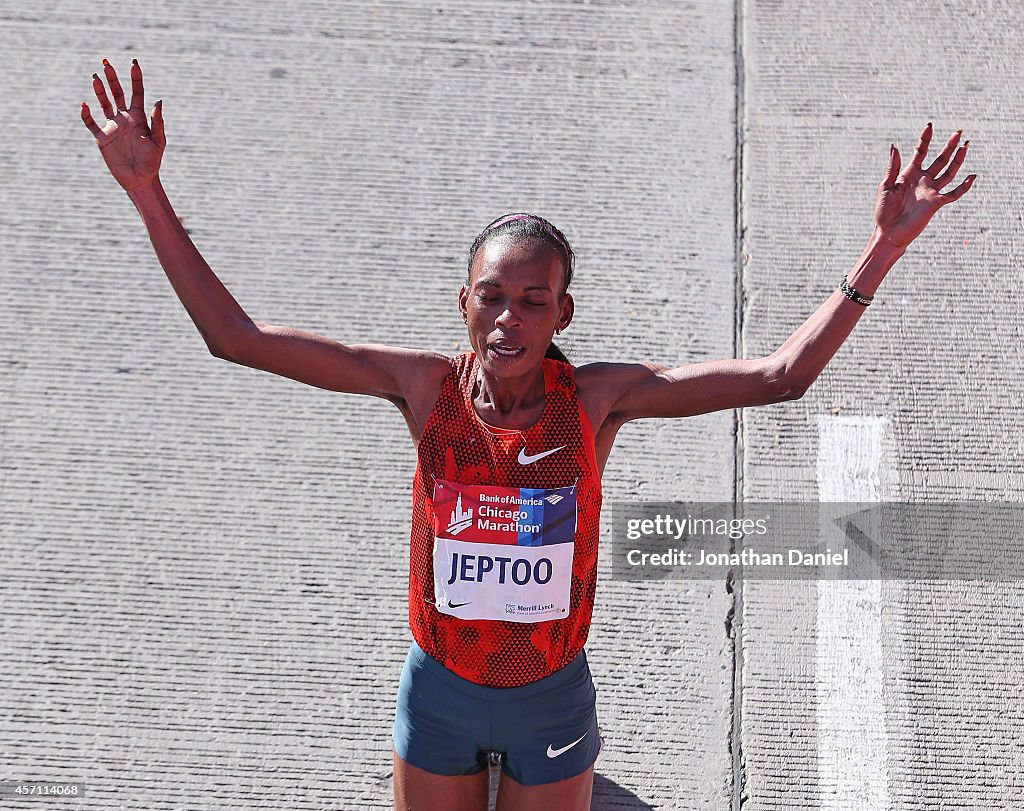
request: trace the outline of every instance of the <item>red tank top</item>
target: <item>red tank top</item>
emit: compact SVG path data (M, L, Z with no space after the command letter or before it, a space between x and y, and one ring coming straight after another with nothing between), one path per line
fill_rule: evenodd
M602 497L592 426L578 399L572 365L551 359L542 359L546 399L540 419L527 430L511 431L486 425L476 413L471 400L477 373L474 351L456 356L420 439L414 483L410 558L409 623L415 641L427 653L462 678L490 687L517 687L545 677L572 661L588 637L596 585L599 520ZM505 612L518 620L455 617L468 612ZM519 593L533 594L524 606ZM530 612L547 618L532 622Z

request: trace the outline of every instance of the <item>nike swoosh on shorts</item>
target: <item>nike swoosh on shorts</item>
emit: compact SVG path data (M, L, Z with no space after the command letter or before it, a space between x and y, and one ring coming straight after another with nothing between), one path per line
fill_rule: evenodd
M584 735L575 741L561 748L556 750L549 744L547 751L547 756L550 758L554 758L559 756L570 749L584 739L587 733L585 731Z

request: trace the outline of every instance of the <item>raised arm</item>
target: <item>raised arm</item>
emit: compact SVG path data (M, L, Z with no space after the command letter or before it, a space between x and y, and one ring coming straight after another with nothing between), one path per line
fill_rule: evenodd
M101 130L92 118L86 103L82 105L82 120L93 135L109 170L137 208L147 228L153 247L170 283L214 356L291 378L321 388L382 397L400 405L411 404L414 417L424 409L420 401L428 400L449 368L449 359L436 353L376 345L346 346L334 340L301 330L252 320L233 298L198 251L176 215L159 180L158 172L166 142L161 101L154 106L150 128L144 109L142 70L134 59L131 67L132 105L127 105L114 68L104 60L104 71L114 100L112 105L101 79L94 74L93 88L108 121Z
M731 359L692 364L673 369L655 364L595 364L580 370L581 383L589 383L597 414L606 414L617 424L640 418L689 416L724 409L766 404L802 397L849 335L865 309L838 289L772 355L756 359ZM888 170L878 189L874 232L857 263L846 277L848 286L862 297L872 297L882 280L939 208L960 198L972 185L976 175L970 175L953 190L943 193L963 163L969 141L957 148L961 132L954 132L937 158L926 170L921 167L933 132L930 122L923 130L913 160L901 174L899 151L892 145Z

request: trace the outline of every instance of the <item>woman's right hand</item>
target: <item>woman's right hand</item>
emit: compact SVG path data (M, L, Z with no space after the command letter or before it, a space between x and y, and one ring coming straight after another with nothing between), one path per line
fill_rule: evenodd
M166 144L162 114L162 102L158 101L152 112L152 129L149 125L143 106L144 98L142 72L136 60L132 61L130 72L132 84L132 97L131 106L126 105L123 92L113 66L104 58L104 72L116 106L112 106L101 79L94 73L93 87L107 121L102 130L93 120L87 104L83 102L81 112L83 121L94 137L109 170L118 183L128 192L156 181L163 152Z

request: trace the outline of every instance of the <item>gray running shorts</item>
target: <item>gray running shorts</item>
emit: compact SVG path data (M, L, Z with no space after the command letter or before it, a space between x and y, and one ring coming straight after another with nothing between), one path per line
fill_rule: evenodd
M580 775L595 762L602 744L596 715L596 691L583 649L567 666L533 683L513 688L492 688L477 684L454 674L412 642L401 676L392 737L397 754L411 765L436 774L449 776L475 774L486 768L490 754L500 753L503 771L522 785L540 785Z

